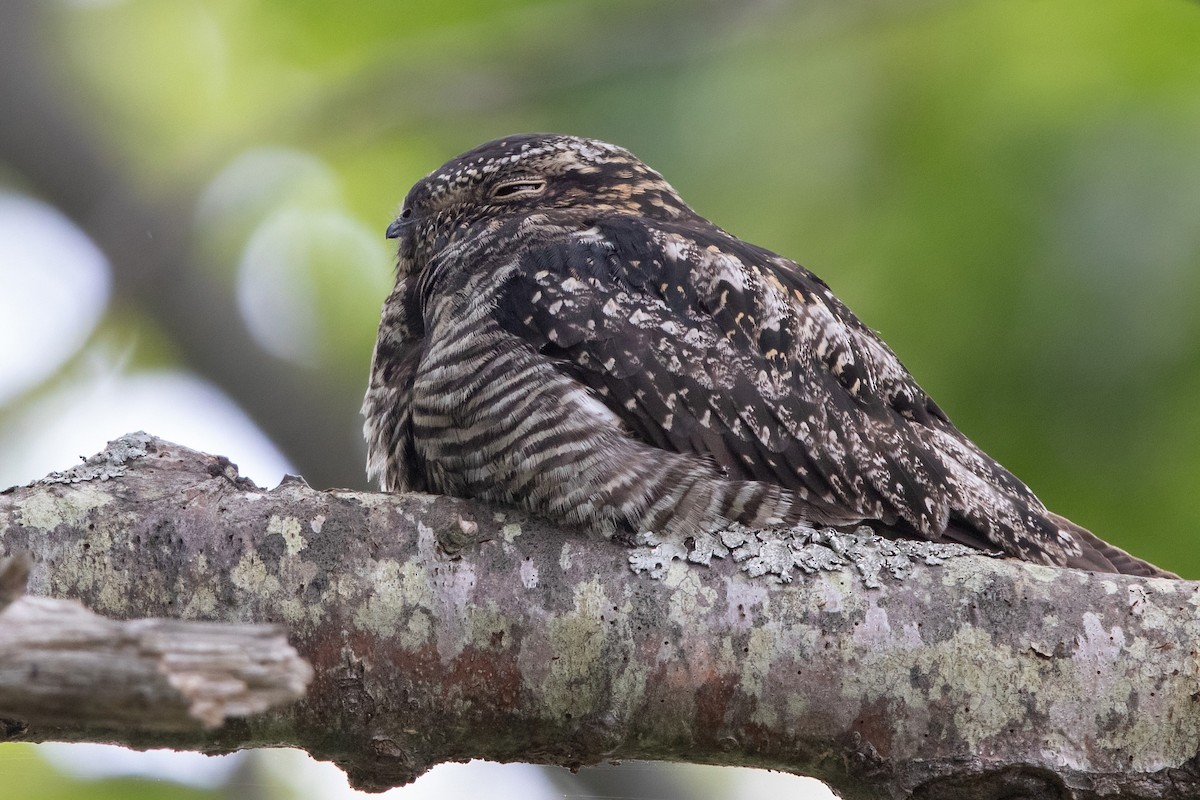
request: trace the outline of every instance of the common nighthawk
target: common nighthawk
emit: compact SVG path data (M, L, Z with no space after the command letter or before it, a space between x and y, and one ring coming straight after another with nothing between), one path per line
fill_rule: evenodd
M691 210L662 177L624 149L603 142L563 135L519 135L488 142L436 170L413 186L386 236L398 241L397 284L385 303L364 406L369 472L388 491L420 490L511 504L613 535L655 530L678 540L737 521L751 527L869 524L894 536L957 542L1039 563L1150 576L1168 575L1046 509L1026 486L967 439L918 385L893 352L810 271L770 251L739 240Z

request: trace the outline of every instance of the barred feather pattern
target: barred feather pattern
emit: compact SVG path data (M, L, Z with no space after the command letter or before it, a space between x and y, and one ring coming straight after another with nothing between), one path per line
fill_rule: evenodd
M1147 575L1168 575L1047 510L1026 486L962 435L880 339L844 306L818 277L788 259L741 241L694 213L661 176L619 147L569 136L527 135L490 142L448 163L414 186L388 236L398 240L398 284L384 306L364 407L369 472L388 491L421 490L517 505L609 535L649 530L680 539L737 522L759 528L802 523L841 526L866 522L891 535L962 543L1041 563Z

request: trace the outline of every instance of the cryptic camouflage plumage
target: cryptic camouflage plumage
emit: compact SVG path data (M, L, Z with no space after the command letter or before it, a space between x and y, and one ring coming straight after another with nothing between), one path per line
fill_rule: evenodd
M621 148L594 140L558 135L523 135L492 141L447 163L413 186L387 236L398 240L398 283L384 305L364 409L369 472L388 491L421 490L519 505L609 534L653 530L680 539L736 521L756 528L796 523L841 526L866 521L894 535L963 543L1036 562L1147 575L1165 574L1047 510L1026 486L962 435L881 340L844 306L818 277L788 259L737 239L692 211L661 176Z

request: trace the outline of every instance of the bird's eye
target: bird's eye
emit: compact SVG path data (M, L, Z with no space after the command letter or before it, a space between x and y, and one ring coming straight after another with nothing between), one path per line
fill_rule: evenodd
M533 195L541 193L546 188L546 181L538 179L522 179L499 184L492 189L492 198L501 199L524 195Z
M411 217L412 213L412 208L404 208L400 216L403 219L407 219Z

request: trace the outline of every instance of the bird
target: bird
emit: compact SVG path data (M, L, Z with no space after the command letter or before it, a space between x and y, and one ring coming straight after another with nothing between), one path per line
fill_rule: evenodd
M490 141L447 162L413 185L385 236L396 242L396 285L383 305L363 408L368 476L389 492L421 491L514 506L621 541L648 530L685 544L736 523L754 528L870 526L888 536L958 544L1035 563L1149 577L1175 577L1048 510L1029 488L962 434L886 345L811 271L767 249L745 242L693 211L662 175L619 146L570 134L519 134Z

